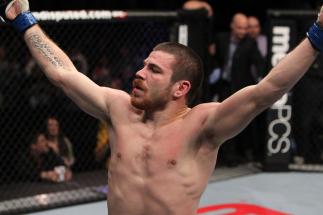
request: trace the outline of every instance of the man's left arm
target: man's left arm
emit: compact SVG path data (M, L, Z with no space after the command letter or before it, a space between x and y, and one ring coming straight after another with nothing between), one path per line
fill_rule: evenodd
M296 83L305 73L309 68L315 59L318 52L313 47L307 37L291 52L274 67L263 80L256 85L253 85L242 89L231 96L218 105L210 113L205 125L208 130L211 129L218 145L242 131L255 116L270 106L292 88Z
M307 32L307 38L302 41L299 45L279 62L258 84L244 88L237 92L209 111L205 125L205 129L209 132L213 131L214 144L219 145L228 139L234 136L243 130L254 117L265 109L269 107L291 89L306 72L312 64L318 55L318 51L323 52L323 5L316 21Z

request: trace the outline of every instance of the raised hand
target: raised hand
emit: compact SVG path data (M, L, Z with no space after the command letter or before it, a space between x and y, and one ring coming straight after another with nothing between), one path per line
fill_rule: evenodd
M16 0L10 1L4 0L0 0L0 4L4 11L1 12L4 14L5 14L3 18L10 20L13 20L21 13L29 10L29 5L28 0Z
M318 14L316 22L310 27L307 33L307 36L312 45L315 50L322 52L323 50L323 6L322 6Z
M5 20L9 20L9 21L16 30L20 32L24 32L30 27L38 23L37 22L37 21L34 16L33 16L29 10L29 4L28 0L12 0L12 1L8 3L6 7L4 12ZM6 2L5 0L0 0L0 4L2 3L3 7Z

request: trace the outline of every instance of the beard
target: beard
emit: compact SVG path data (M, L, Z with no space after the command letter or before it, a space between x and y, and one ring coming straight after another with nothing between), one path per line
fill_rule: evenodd
M162 109L166 106L169 101L169 100L171 89L169 85L166 89L162 90L154 88L149 91L147 89L143 90L139 90L141 91L137 94L133 91L131 94L131 103L135 108L143 110L157 110Z

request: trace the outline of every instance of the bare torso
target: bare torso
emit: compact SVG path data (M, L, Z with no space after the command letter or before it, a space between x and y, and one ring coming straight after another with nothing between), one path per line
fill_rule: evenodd
M209 177L213 172L216 160L217 148L204 143L206 138L201 138L201 125L203 120L202 113L195 108L165 125L157 128L153 128L146 123L142 122L141 115L131 110L130 106L124 107L123 114L119 107L115 115L112 107L111 113L115 139L112 148L112 155L109 167L108 180L109 187L108 200L108 205L109 215L191 215L196 214L196 210L202 193L206 187Z

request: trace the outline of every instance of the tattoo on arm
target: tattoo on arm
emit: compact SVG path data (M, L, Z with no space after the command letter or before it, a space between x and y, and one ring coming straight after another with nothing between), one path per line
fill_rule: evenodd
M29 37L29 41L30 41L32 46L39 50L42 54L53 66L58 67L63 67L63 64L61 60L58 56L57 57L51 48L39 35L35 34L34 34Z

